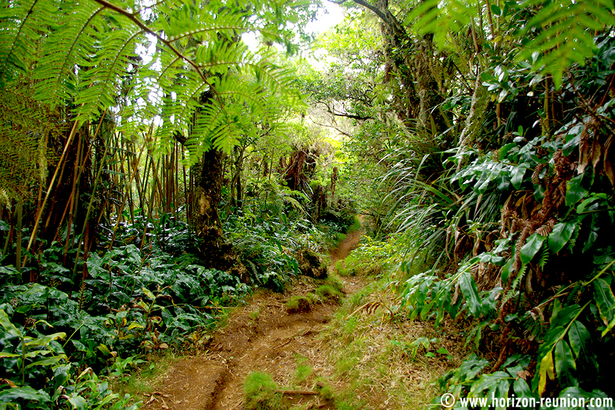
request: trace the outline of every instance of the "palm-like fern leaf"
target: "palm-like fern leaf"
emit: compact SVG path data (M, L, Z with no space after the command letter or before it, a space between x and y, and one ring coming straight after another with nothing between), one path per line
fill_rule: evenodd
M49 158L47 143L50 137L60 132L60 126L56 123L54 114L24 93L28 90L23 88L18 90L13 90L0 93L0 135L3 135L0 139L0 201L11 198L28 196L29 185L36 180L43 180L46 176L47 162Z
M266 121L274 110L267 102L267 95L292 89L293 72L270 63L271 55L251 53L239 39L243 32L262 32L262 36L281 42L285 33L281 10L304 5L286 0L266 1L219 1L197 2L178 0L165 0L143 7L139 0L110 1L106 0L16 0L0 9L0 86L9 89L17 87L25 80L31 84L32 96L46 106L72 110L72 118L80 122L94 119L110 108L117 113L119 130L129 134L156 122L162 123L156 133L161 151L165 150L178 132L189 137L191 158L211 146L230 151L241 136L251 132L251 122ZM147 49L151 41L155 42L155 50L146 56L149 62L140 65L139 50ZM204 92L213 97L203 104L200 97Z
M580 1L570 0L547 2L536 0L528 0L523 5L528 8L539 7L538 11L527 24L521 35L526 36L530 33L536 33L535 37L528 43L523 51L518 55L518 59L536 59L535 67L548 74L552 74L555 85L560 88L562 81L563 73L566 68L575 63L583 64L586 59L592 56L596 46L592 34L610 26L615 26L615 18L613 14L613 4L611 0L586 0Z

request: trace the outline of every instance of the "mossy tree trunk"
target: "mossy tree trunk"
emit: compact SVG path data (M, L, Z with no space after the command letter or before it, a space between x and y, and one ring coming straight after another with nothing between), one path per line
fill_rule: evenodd
M193 170L195 177L194 193L191 206L191 224L200 243L198 248L204 265L223 270L229 270L239 264L237 255L234 251L232 244L226 241L224 236L219 212L219 208L222 197L222 190L224 179L224 160L225 154L220 150L213 147L204 153L199 163L194 166Z
M433 137L444 131L447 127L447 121L438 107L444 100L445 93L434 74L440 72L440 62L434 55L432 35L415 38L409 34L389 8L389 0L378 0L374 5L364 0L352 0L357 4L369 10L379 17L381 31L385 40L384 52L386 57L385 80L392 84L395 90L395 104L398 117L407 125L425 134Z

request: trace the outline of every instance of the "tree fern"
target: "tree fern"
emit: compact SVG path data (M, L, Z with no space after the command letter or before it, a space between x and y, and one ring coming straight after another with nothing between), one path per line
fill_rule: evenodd
M556 88L561 86L564 71L574 63L583 64L586 59L592 56L596 47L593 37L596 33L615 25L612 0L566 0L562 1L540 0L527 0L516 7L531 13L531 19L515 33L513 39L522 44L516 59L533 61L536 71L552 75ZM411 24L418 34L432 33L438 45L442 48L447 47L449 33L461 32L474 18L474 25L485 19L478 19L482 5L472 0L425 0L415 7L406 19L406 24Z
M46 25L51 26L53 22L53 17L57 11L57 7L51 2L44 0L31 0L27 1L4 2L0 12L0 88L4 88L7 83L16 79L21 73L28 72L31 68L31 64L38 54L38 41L35 41L41 36L37 33L38 28Z
M425 0L413 9L406 18L406 23L411 24L416 32L421 35L432 33L435 35L435 41L441 49L447 47L449 34L458 32L470 23L471 19L477 16L479 7L476 1L460 0L451 0L447 1L435 0Z
M50 156L47 147L47 140L59 133L60 128L53 120L54 114L26 95L23 89L6 91L0 94L0 146L0 202L5 202L9 199L19 197L23 198L29 195L30 184L37 181L43 181L46 177L47 162Z
M75 94L79 86L79 75L81 70L85 69L91 65L89 57L96 54L96 49L99 43L98 33L107 33L106 20L103 18L106 10L95 2L87 1L76 3L71 1L61 5L68 11L58 8L55 12L58 18L54 23L49 33L37 41L41 44L41 52L32 77L36 82L35 97L53 107L61 106L73 100Z
M71 119L80 123L97 118L102 112L110 109L117 114L118 130L130 135L154 123L162 123L156 133L160 150L166 150L178 133L189 136L190 159L196 160L198 153L212 146L230 151L242 133L249 132L249 118L264 122L273 111L265 96L274 93L289 92L294 76L291 71L273 64L270 53L251 53L240 40L241 33L258 32L264 38L281 43L288 43L286 17L295 22L307 3L291 1L211 1L199 3L179 0L166 0L144 7L139 1L75 0L16 0L3 6L0 13L0 86L7 90L29 83L31 96L47 107L70 113ZM155 51L146 57L150 61L141 64L138 50L148 49L151 41L155 41ZM213 96L205 103L199 102L201 93L209 93Z
M538 8L538 12L532 17L520 34L521 39L533 33L532 39L518 55L518 59L530 59L535 61L534 66L544 73L552 75L556 87L560 87L565 69L574 63L583 64L586 59L592 56L596 48L593 37L594 33L604 30L606 27L615 26L615 18L613 14L613 4L611 0L589 0L577 1L573 0L551 1L528 0L522 5L529 9Z

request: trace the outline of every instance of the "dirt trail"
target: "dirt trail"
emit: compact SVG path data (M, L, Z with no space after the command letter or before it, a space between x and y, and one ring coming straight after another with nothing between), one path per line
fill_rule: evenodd
M213 334L202 354L181 360L170 367L158 382L155 393L144 398L144 409L151 410L165 409L182 410L233 410L242 408L243 398L243 384L247 375L253 371L267 372L281 385L287 386L292 379L297 367L297 360L308 358L316 373L326 377L329 371L322 352L321 340L316 338L339 305L331 302L313 304L309 312L288 313L284 304L291 296L312 293L317 286L306 279L299 282L287 293L260 292L253 297L247 306L237 309L230 314L227 325ZM335 262L345 258L358 243L364 231L360 230L350 234L334 249L330 251L331 258L330 273L334 268ZM294 400L312 400L313 406L321 409L334 408L316 396L303 397L298 393ZM359 277L345 282L344 292L352 294L364 285Z
M364 225L362 225L360 230L355 231L346 235L345 239L335 248L330 250L329 253L331 260L329 267L329 272L334 272L335 268L335 265L337 261L345 259L350 253L357 245L362 235L365 231ZM360 222L363 224L364 220L362 214L359 218Z

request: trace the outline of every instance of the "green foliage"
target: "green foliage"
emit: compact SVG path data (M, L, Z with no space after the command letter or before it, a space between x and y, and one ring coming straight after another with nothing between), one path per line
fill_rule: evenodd
M342 295L340 290L333 286L329 285L320 285L316 290L316 295L325 300L339 301Z
M297 99L292 83L295 77L291 69L277 64L274 54L263 50L252 53L240 39L242 33L257 32L264 41L284 44L291 52L294 33L286 27L289 21L300 29L314 9L308 4L289 1L269 2L229 2L219 1L194 4L187 2L158 3L145 7L138 2L113 2L90 0L85 2L41 0L6 3L0 10L0 86L4 91L7 110L3 110L2 125L13 122L13 138L22 152L38 153L39 158L25 158L21 155L12 155L10 164L15 164L22 183L39 169L45 153L44 137L50 130L67 127L47 115L40 120L36 119L57 110L65 117L69 115L80 124L97 118L112 107L116 115L118 130L128 135L145 130L155 121L161 124L154 129L155 140L161 150L167 150L177 135L185 136L190 162L195 162L203 151L212 146L230 152L242 134L255 132L250 123L275 122L274 108L267 96L283 93L287 99ZM11 112L22 111L25 102L38 108L28 111L30 116L11 116ZM40 136L26 133L43 130ZM40 150L24 149L43 146ZM9 186L3 178L2 186Z
M11 363L14 359L14 364L17 372L21 377L20 384L25 386L26 376L26 370L35 366L52 367L67 357L64 354L56 355L53 350L47 349L53 341L66 338L66 333L60 332L35 338L27 336L10 321L8 316L5 311L0 309L0 324L4 329L5 337L9 338L15 338L17 342L12 353L4 351L0 354L0 358L5 359ZM32 326L35 326L40 322L49 326L45 321L40 320Z
M58 134L60 127L49 121L53 111L41 105L27 94L25 87L5 90L1 93L0 102L2 109L0 128L0 132L3 136L0 140L0 149L4 154L3 160L0 164L0 203L9 204L11 199L28 197L28 188L30 184L43 180L46 176L46 168L51 154L46 142Z
M565 69L576 63L583 65L588 58L592 57L597 48L593 34L615 25L615 19L613 12L613 3L609 1L597 0L552 2L539 0L530 0L523 3L523 7L538 10L527 23L519 33L520 39L531 33L530 41L524 45L517 58L531 60L534 64L535 69L545 74L551 74L557 89L561 87Z
M321 217L318 224L318 228L325 233L327 245L333 248L337 246L345 239L347 235L360 229L361 228L361 224L356 215L349 209L335 210L337 209L330 208L326 214Z
M474 318L467 340L478 348L487 331L501 332L504 325L517 329L530 327L531 336L540 340L537 350L535 369L525 364L529 374L535 372L531 383L517 379L509 370L483 374L478 380L468 382L465 393L456 386L457 382L447 384L450 393L470 397L490 397L494 391L497 397L505 397L512 393L520 397L527 395L538 397L555 388L554 381L561 391L569 387L604 386L601 376L595 376L599 363L607 360L602 349L611 344L610 332L615 298L612 291L611 248L597 241L604 226L599 227L595 224L601 219L608 227L613 223L612 206L603 202L606 198L592 189L610 189L599 183L594 186L580 184L581 178L573 178L566 185L566 211L560 213L562 221L554 224L550 232L537 230L520 240L500 239L490 251L484 251L461 265L453 275L443 275L428 271L409 277L402 292L402 306L408 307L410 317L433 318L439 324L447 314L456 319L463 316ZM514 164L506 165L506 158L529 163L525 169L545 167L545 162L538 154L539 150L554 153L563 146L539 139L531 141L515 152L506 146L500 150L500 161L495 161L486 156L481 161L470 163L456 176L462 185L469 187L475 192L487 192L489 186L502 191L522 189L535 193L527 199L544 201L545 195L538 178L518 171L521 167ZM555 261L575 255L581 259L592 248L594 253L593 258L586 258L590 264L585 269L570 275L569 281L553 295L541 293L544 303L530 302L535 295L530 286L521 285L528 275L539 275L550 268ZM522 301L521 305L505 318L504 324L493 319L512 300ZM504 287L490 285L485 289L484 282L490 268L500 272ZM593 203L595 211L589 218L583 205ZM544 322L546 314L551 316L550 321ZM482 286L476 286L480 278ZM603 274L609 278L602 280Z
M303 383L311 376L313 372L313 368L309 364L308 360L299 356L297 359L297 367L295 375L295 378L298 383Z
M534 71L544 75L551 75L557 89L561 88L566 69L576 64L582 65L593 56L597 48L594 36L614 25L613 2L606 0L570 1L531 0L520 2L507 1L501 4L491 4L490 9L484 10L476 1L456 0L443 3L436 0L428 0L413 8L405 19L419 35L433 34L436 44L442 48L454 48L457 41L455 37L479 18L483 20L482 13L488 14L490 24L485 33L485 39L478 39L488 47L494 49L502 43L503 36L499 29L509 24L516 25L513 31L506 33L510 36L507 40L516 42L516 60L528 62Z
M395 236L386 241L382 241L374 240L371 236L364 234L359 242L359 246L350 253L344 261L339 261L336 265L337 272L342 276L369 275L379 275L386 269L390 269L395 270L403 261L403 254L399 253L400 244L404 242L399 236Z
M613 363L609 353L613 342L613 248L609 232L615 222L610 150L612 111L604 80L612 67L612 40L600 35L596 39L595 58L575 60L587 64L583 67L568 62L568 73L578 86L576 92L566 83L557 99L570 108L558 116L558 128L554 128L553 116L539 103L529 118L516 118L518 105L523 103L525 94L541 93L540 98L557 91L558 83L545 82L532 71L540 66L494 60L484 80L495 101L512 110L507 124L499 128L486 117L484 125L493 124L494 134L509 130L505 135L483 135L472 148L458 147L448 151L447 168L435 179L424 182L423 164L401 156L388 176L400 187L390 195L399 199L394 214L410 239L407 244L420 247L428 231L427 248L416 255L427 259L426 266L445 260L431 269L419 269L408 260L402 266L408 276L401 290L401 304L411 318L432 319L439 325L448 316L466 325L466 344L474 351L483 353L490 361L474 356L445 379L444 389L456 397L532 397L573 395L577 397L604 396L610 389L603 371ZM594 108L583 107L582 99L596 94ZM491 140L502 138L498 148L489 152ZM536 88L537 84L547 87L546 92ZM568 6L560 6L564 16ZM494 362L497 369L487 372Z
M102 374L122 386L144 353L165 350L182 344L190 335L213 327L221 306L232 304L248 292L249 288L237 275L201 266L193 253L200 245L186 224L167 214L154 221L135 212L134 223L122 222L113 228L102 226L98 247L90 250L87 261L74 262L75 267L62 263L64 246L54 242L35 258L39 283L21 284L22 278L17 269L10 266L0 266L3 284L0 291L0 312L7 313L1 323L11 335L11 344L5 344L6 338L1 338L3 351L1 358L10 378L20 385L5 393L3 400L12 400L20 394L42 403L54 400L55 388L53 373L58 366L64 366L66 385L72 382L67 401L80 408L90 402L103 406L123 406L129 400L120 400L94 372ZM226 217L224 226L228 237L236 246L254 285L281 289L289 278L299 273L298 263L293 254L302 249L316 248L324 235L307 219L289 220L302 214L286 197L286 190L278 195L269 195L270 200L275 206L245 203L241 210ZM34 337L20 329L35 323L54 326L55 334L35 332ZM81 367L94 369L77 377L72 369ZM101 394L96 394L90 389L97 383ZM72 245L76 247L81 238L76 236ZM68 254L70 259L76 250L71 249ZM295 209L295 214L284 212Z
M12 267L2 266L4 284L0 292L0 319L4 333L0 340L2 365L7 371L7 377L20 386L5 391L2 400L13 400L19 394L42 403L57 401L60 396L78 408L101 405L105 408L127 408L128 398L122 399L108 387L108 382L99 379L94 372L104 373L121 383L141 360L138 356L146 352L161 350L182 343L185 337L198 330L212 327L220 305L232 303L249 291L248 286L231 274L200 266L194 256L184 252L193 246L184 225L162 220L153 224L137 219L137 224L125 224L116 232L115 239L120 244L110 249L90 252L88 260L78 266L77 272L87 271L86 279L82 281L60 263L63 247L53 243L40 257L40 281L48 286L34 283L20 285L21 278ZM151 241L143 252L131 241L138 243L146 236L144 230L148 225L150 229ZM37 329L40 325L53 326L56 333L43 333ZM76 376L74 369L88 367L88 371ZM176 252L179 256L170 255L165 250ZM67 391L56 390L62 384Z
M295 295L288 300L285 305L286 308L289 313L296 313L310 311L312 305L315 301L314 295Z
M499 398L503 397L536 398L531 392L528 384L525 380L525 376L530 360L529 356L513 355L501 366L504 370L489 374L483 373L490 362L471 354L458 369L448 372L439 381L442 387L456 398L467 396L469 398L494 397ZM453 408L458 409L462 408L458 401ZM437 403L441 401L436 398Z
M229 234L229 238L235 246L248 270L251 279L255 284L281 291L289 278L299 274L299 263L293 254L303 247L312 247L316 244L311 239L320 235L319 231L307 220L300 219L292 222L286 217L280 219L268 213L267 205L260 209L256 209L246 206L240 211L229 216L225 222L225 229Z
M251 372L246 378L244 385L245 405L246 409L259 410L272 409L272 410L289 408L285 404L284 406L282 395L276 392L279 388L270 375L262 372Z
M90 367L77 376L74 363L70 363L64 351L66 344L60 345L57 341L65 338L66 334L62 332L47 334L37 331L38 323L50 327L46 321L40 320L26 328L11 321L4 309L0 309L0 348L1 346L0 359L9 379L0 390L0 407L5 408L9 404L25 409L48 408L56 403L57 408L74 408L81 409L94 407L112 409L135 409L136 405L128 406L129 396L121 398L110 390L107 382L101 382ZM13 374L21 380L14 379Z

